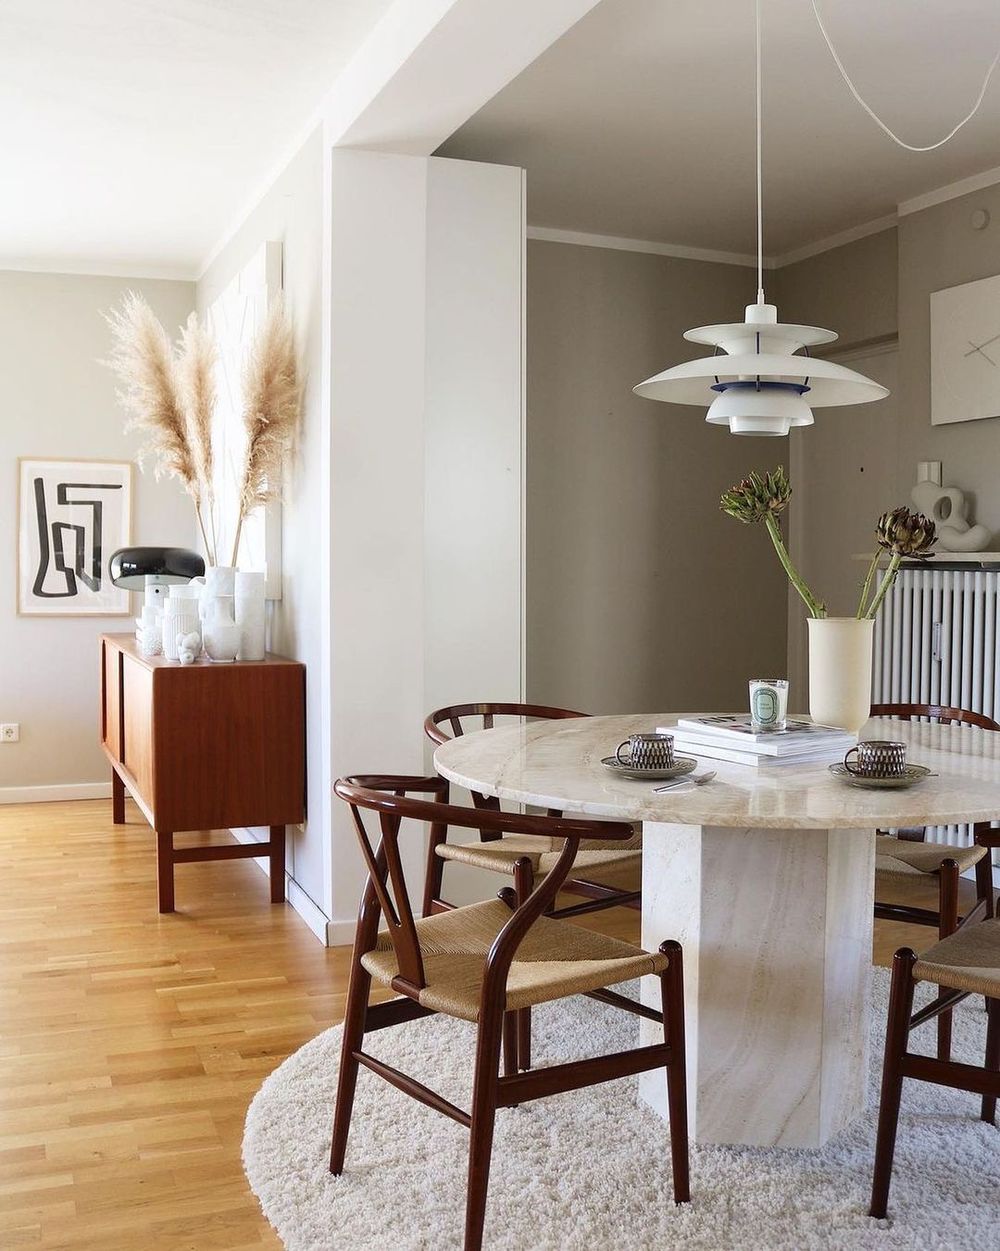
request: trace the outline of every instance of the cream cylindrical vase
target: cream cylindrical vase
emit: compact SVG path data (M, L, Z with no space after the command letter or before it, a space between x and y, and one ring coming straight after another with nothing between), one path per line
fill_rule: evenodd
M814 721L846 729L856 734L869 718L871 703L873 621L842 617L831 617L822 619L809 618L809 712Z

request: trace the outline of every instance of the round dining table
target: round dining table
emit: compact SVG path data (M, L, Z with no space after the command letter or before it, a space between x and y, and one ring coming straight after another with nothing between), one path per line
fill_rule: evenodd
M713 781L656 793L656 782L625 779L601 763L629 735L674 725L679 714L641 714L538 721L468 733L438 747L433 758L439 774L470 791L549 809L643 823L642 943L650 951L669 938L683 945L691 1129L697 1142L819 1148L864 1110L868 1069L876 830L1000 820L1000 735L968 726L873 719L858 737L905 741L908 762L928 766L934 773L910 789L874 790L849 784L829 772L828 763L753 767L700 759L698 772L718 770ZM658 1072L640 1078L639 1097L666 1118L665 1083Z

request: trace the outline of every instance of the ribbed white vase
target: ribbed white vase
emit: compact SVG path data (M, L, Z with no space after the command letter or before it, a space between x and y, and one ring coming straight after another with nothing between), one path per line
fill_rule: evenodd
M809 618L809 712L814 721L843 728L856 734L869 718L871 703L873 621L842 617L831 617L822 619Z

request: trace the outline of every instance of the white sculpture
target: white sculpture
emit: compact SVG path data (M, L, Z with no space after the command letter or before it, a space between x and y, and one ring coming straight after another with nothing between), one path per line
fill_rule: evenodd
M935 523L939 550L955 552L969 552L986 550L991 540L991 532L981 524L970 525L967 515L968 507L964 492L954 487L944 487L931 479L925 479L917 482L911 492L911 500L917 510Z
M178 658L181 664L190 665L197 659L201 646L201 638L197 630L189 633L178 633L176 639Z

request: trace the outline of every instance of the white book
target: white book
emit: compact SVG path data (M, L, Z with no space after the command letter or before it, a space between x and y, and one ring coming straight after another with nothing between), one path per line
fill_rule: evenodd
M724 745L695 743L675 736L675 754L723 761L755 768L783 767L791 765L815 765L840 761L847 749L833 748L801 754L785 754L780 756L762 755L751 752L742 752Z
M789 718L785 729L781 731L756 731L751 725L749 715L734 715L712 714L694 718L682 718L675 727L662 727L658 732L672 733L707 745L713 743L732 746L735 750L777 757L788 754L799 755L815 751L845 750L856 742L856 736L840 728L820 725L801 718Z

